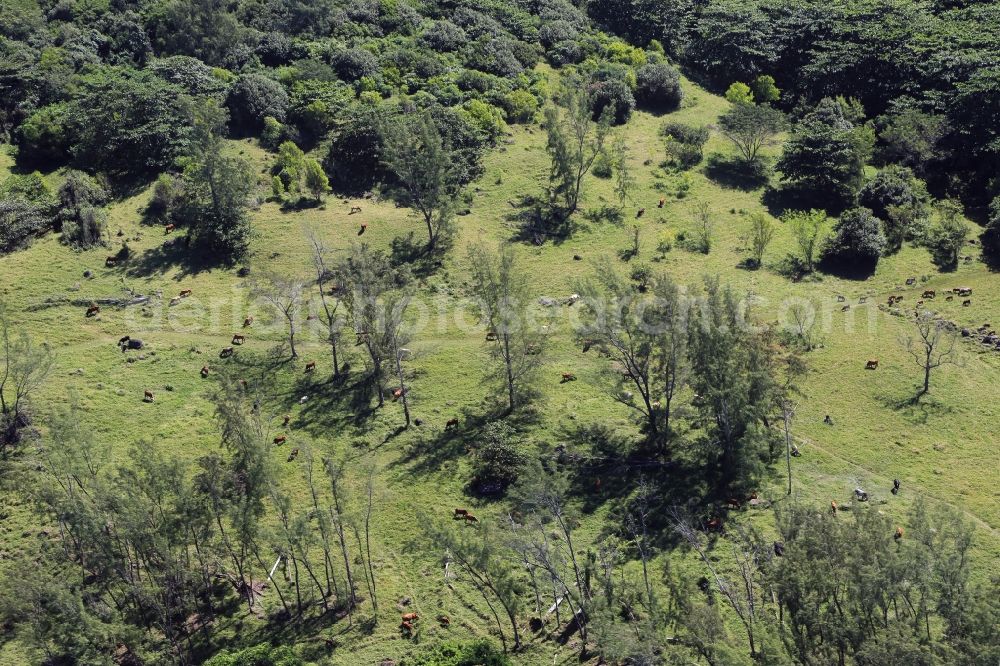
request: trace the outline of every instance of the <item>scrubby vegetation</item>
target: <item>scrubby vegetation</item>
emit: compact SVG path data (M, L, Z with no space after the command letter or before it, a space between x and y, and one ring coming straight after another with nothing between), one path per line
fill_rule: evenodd
M1000 338L991 324L1000 314L995 271L1000 259L1000 13L991 3L848 0L486 0L9 0L0 6L0 665L112 664L498 666L510 664L995 664L1000 657L1000 580L995 483Z

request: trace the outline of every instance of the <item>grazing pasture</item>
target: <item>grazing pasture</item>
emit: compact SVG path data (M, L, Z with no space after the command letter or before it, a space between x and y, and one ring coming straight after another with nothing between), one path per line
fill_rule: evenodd
M188 464L219 448L219 431L207 395L221 382L231 382L259 400L279 477L294 503L309 502L301 467L333 452L374 470L373 562L379 598L379 624L369 625L370 601L363 601L353 622L308 622L276 629L258 614L239 611L216 627L219 646L275 639L301 646L315 663L368 664L405 657L421 642L452 637L495 635L493 618L467 579L446 577L445 554L421 538L422 521L433 519L470 532L504 519L504 504L467 495L466 484L481 425L498 405L484 378L487 332L469 307L469 246L512 239L519 197L540 194L549 174L544 133L537 125L518 126L485 161L485 173L470 185L469 213L457 217L458 234L441 267L421 277L408 315L413 329L405 398L419 424L401 430L403 401L390 399L378 410L352 400L351 382L364 363L352 333L345 337L347 377L335 381L321 323L299 312L299 360L288 361L282 315L251 295L252 280L263 274L313 278L308 230L340 252L359 240L387 249L394 237L423 234L423 221L387 200L328 197L320 207L289 211L268 200L251 214L254 231L250 259L233 267L202 269L184 262L179 232L142 223L149 189L111 205L107 226L113 249L126 240L130 258L106 263L107 247L76 252L51 235L0 259L0 291L18 324L54 351L56 367L35 398L36 422L44 433L46 417L72 400L80 406L83 424L103 447L105 465L120 463L131 446L151 447ZM996 573L1000 554L1000 399L1000 351L974 337L959 339L957 363L936 369L931 393L915 401L923 374L899 340L913 331L909 318L917 301L960 328L1000 327L1000 278L985 267L972 244L954 272L938 272L927 250L906 245L863 280L820 274L795 282L778 272L778 264L795 246L790 230L781 222L758 270L745 269L751 215L780 215L762 203L763 188L745 189L711 178L705 163L688 172L665 171L659 127L667 120L712 127L705 154L734 152L714 125L729 103L684 80L684 107L661 117L638 111L622 129L636 183L620 217L607 213L614 203L613 182L590 176L571 237L538 245L521 241L515 248L546 341L536 398L521 423L530 451L553 458L559 446L585 456L597 479L579 503L582 512L575 538L582 553L621 507L620 480L634 475L589 438L598 426L608 439L637 440L637 423L630 410L610 398L610 360L582 349L574 334L580 306L570 298L599 258L608 257L626 276L637 265L666 270L679 284L697 286L710 274L733 286L760 322L790 329L790 302L807 302L815 311L814 349L803 354L809 369L795 403L792 497L785 496L784 463L776 465L753 499L849 509L862 488L868 501L899 524L916 496L952 505L976 524L977 578ZM38 547L37 534L52 527L35 523L20 480L33 473L36 443L29 442L22 454L3 463L0 540L4 554ZM710 253L658 249L659 239L695 230L699 205L706 208L715 233ZM560 645L525 630L524 664L578 663L574 643ZM726 511L743 514L768 535L774 533L772 513L736 497ZM272 157L253 140L239 140L226 146L264 171ZM359 473L345 480L349 513L363 512L367 479ZM0 646L2 666L38 662L15 640ZM663 554L694 577L699 565L693 552ZM106 305L85 317L88 302L149 296L137 305ZM943 297L958 289L971 290L970 305ZM10 568L11 557L1 558L0 577L28 575ZM124 355L116 343L125 336L143 343ZM638 251L625 262L617 254L633 245L638 228ZM0 177L12 169L12 159L0 154ZM262 605L272 611L279 602L265 590Z

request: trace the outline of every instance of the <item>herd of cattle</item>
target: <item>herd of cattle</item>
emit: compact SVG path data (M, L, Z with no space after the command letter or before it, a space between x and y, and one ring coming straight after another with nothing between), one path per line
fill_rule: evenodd
M956 295L963 298L962 305L966 307L971 306L972 289L968 287L955 287L945 297L945 301L952 301ZM234 347L246 344L246 334L237 333L232 336L231 346L223 348L219 354L221 360L235 355ZM142 340L126 335L119 339L118 346L124 352L144 349L144 344ZM1000 339L987 323L977 330L985 343L995 343L1000 351ZM479 519L466 509L455 508L453 518L468 524L477 524ZM403 614L401 628L411 634L418 617L416 613ZM927 289L921 293L921 299L916 302L918 309L927 300L935 299L938 295L935 290ZM708 531L722 530L722 518L712 517L704 525ZM192 289L185 289L169 301L172 307L193 294ZM93 302L86 308L85 317L94 317L100 313L100 306ZM887 304L890 308L904 300L904 296L895 294L888 297ZM871 358L866 361L866 369L875 370L879 368L879 359ZM273 445L282 445L288 442L288 435L279 435L273 438ZM856 501L867 501L868 493L860 489L855 489ZM576 374L566 372L561 375L562 383L576 381ZM445 431L459 426L458 418L451 418L445 424ZM777 556L783 556L784 546L779 542L774 542L774 551ZM305 373L313 373L317 367L315 360L305 364ZM203 365L200 370L201 378L207 378L212 373L208 365ZM728 503L729 509L740 509L743 503L732 498ZM144 402L154 402L154 394L146 388L143 398ZM290 462L297 458L300 449L294 447L286 459ZM253 316L247 316L242 324L244 328L250 328L254 322ZM900 480L895 478L891 491L894 495L899 492ZM897 527L893 538L899 541L903 536L903 528ZM835 516L840 508L834 500L830 502L831 511ZM105 264L110 267L116 266L116 257L108 257ZM973 333L968 329L962 329L962 337L970 337ZM291 416L285 415L282 426L288 426ZM749 500L752 505L759 501L754 493ZM393 394L393 399L399 398L402 393L401 389ZM862 296L858 302L864 304L868 299ZM912 278L907 280L907 285L911 285L916 281ZM439 619L443 624L449 620L443 616ZM792 455L800 455L796 446ZM844 296L838 296L838 301L845 302ZM843 309L848 309L850 305L845 305ZM488 333L487 340L492 338ZM364 224L360 233L364 232Z

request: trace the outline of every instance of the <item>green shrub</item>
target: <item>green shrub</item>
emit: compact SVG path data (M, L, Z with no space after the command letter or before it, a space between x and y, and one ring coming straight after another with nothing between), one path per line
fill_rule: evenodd
M885 252L887 244L880 222L868 208L855 208L845 212L834 227L834 235L826 242L822 255L824 263L847 268L874 266Z
M513 428L505 422L490 422L484 429L482 443L476 452L473 464L473 478L471 484L475 491L482 494L501 494L516 481L525 462L524 457L520 450L520 443Z
M680 75L675 68L664 62L648 63L639 68L636 73L637 86L636 93L637 100L643 107L655 110L663 111L676 109L682 101L682 93L680 85Z
M512 662L493 642L483 639L472 641L460 641L454 640L446 641L424 649L417 655L405 658L400 662L399 666L511 666ZM226 664L206 664L206 666L229 666Z
M667 164L681 169L689 169L701 162L704 154L704 147L709 137L708 127L687 125L682 123L669 122L664 124L660 132L665 140L666 160Z
M611 108L613 115L613 122L617 125L625 124L629 119L636 106L635 98L627 83L620 80L613 79L594 83L589 87L589 91L594 119L600 118L607 108Z
M286 646L274 647L264 643L240 650L228 651L218 654L206 661L204 666L304 666L304 661L295 655L291 648Z

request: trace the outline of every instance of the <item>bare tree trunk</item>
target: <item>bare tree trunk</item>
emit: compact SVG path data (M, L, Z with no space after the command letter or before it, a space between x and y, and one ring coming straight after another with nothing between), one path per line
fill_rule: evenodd
M400 350L395 348L396 368L400 384L401 397L400 397L403 407L406 427L410 427L411 419L408 402L407 390L405 382Z
M376 623L377 625L377 613L378 609L377 600L375 578L372 562L370 531L370 522L373 505L374 475L374 464L369 471L367 490L367 506L365 520L365 545L369 570L369 576L371 583L371 593Z
M505 364L509 403L508 414L513 413L515 406L515 388L512 364L512 357L510 347L510 334L505 330L503 334L503 351Z
M788 482L787 495L792 495L792 479L791 456L791 451L792 443L790 431L791 409L787 402L783 406L783 417L786 446L786 461Z

